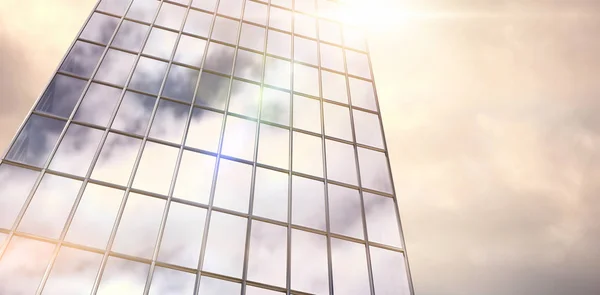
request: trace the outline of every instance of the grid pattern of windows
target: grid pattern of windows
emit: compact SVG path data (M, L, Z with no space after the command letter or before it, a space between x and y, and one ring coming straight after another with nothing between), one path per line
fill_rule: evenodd
M412 294L397 207L366 43L359 31L333 20L338 3L324 0L100 0L85 25L0 163L0 282L0 294L352 294Z

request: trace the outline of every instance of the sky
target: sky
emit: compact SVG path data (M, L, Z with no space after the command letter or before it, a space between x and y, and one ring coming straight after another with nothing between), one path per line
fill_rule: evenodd
M596 217L600 212L600 186L596 180L600 175L600 121L596 115L600 110L600 59L596 56L600 49L600 2L580 0L496 1L484 0L375 0L356 4L358 8L350 15L362 17L360 23L370 30L370 46L374 71L416 295L584 294L600 294L600 222ZM5 0L0 3L0 149L4 150L33 103L42 90L94 4L95 0Z

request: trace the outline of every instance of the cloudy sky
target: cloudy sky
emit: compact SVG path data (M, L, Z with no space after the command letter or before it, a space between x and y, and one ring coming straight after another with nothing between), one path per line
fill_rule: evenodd
M372 6L359 10L368 15L363 21L371 31L371 52L415 287L418 295L457 294L504 294L587 295L600 294L600 220L599 184L600 106L600 34L600 2L589 0L403 0L374 0ZM96 0L2 0L0 6L0 149L4 150L27 112L43 88Z

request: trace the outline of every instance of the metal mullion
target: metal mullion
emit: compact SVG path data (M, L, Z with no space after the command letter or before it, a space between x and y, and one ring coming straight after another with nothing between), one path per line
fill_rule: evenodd
M199 208L208 209L208 205L184 199L173 197L172 196L171 201L182 204Z
M296 128L292 128L293 131L297 133L300 133L317 137L321 137L321 134L319 133L314 132L302 129Z
M250 245L253 207L254 205L254 195L257 164L257 158L259 143L260 128L262 112L263 92L265 85L264 81L266 70L266 58L267 60L266 50L268 43L268 29L270 22L270 3L266 3L267 6L266 23L264 34L264 42L263 46L264 50L262 54L262 65L261 82L259 94L259 99L256 130L255 135L255 142L253 158L251 181L249 204L249 217L247 220L247 226L245 244L244 257L242 273L242 282L241 293L242 295L246 294L247 281L249 262ZM244 3L244 9L246 2L247 0Z
M139 194L149 197L151 197L163 200L167 200L168 198L167 196L151 192L144 190L134 188L130 188L129 192Z
M27 169L32 170L37 172L41 172L42 170L42 168L41 168L27 164L26 164L5 159L1 159L0 162L0 164L7 164L12 166L16 166L18 167Z
M65 122L66 125L69 121L67 118L56 116L56 115L43 112L35 111L35 110L30 114L34 114L38 116L43 117L49 118L64 122ZM42 167L43 169L43 166Z
M293 110L294 101L293 97L294 81L294 71L295 67L294 58L294 15L291 11L291 30L290 34L291 44L291 56L290 64L291 62L290 73L290 92L289 96L290 104L288 128L289 132L289 138L288 167L289 171L288 178L288 191L287 234L287 259L286 278L287 294L291 295L291 267L292 259L291 255L292 247L291 245L292 241L292 230L291 226L292 220L292 191L293 177L292 173L293 167ZM292 0L292 9L294 6L296 1Z

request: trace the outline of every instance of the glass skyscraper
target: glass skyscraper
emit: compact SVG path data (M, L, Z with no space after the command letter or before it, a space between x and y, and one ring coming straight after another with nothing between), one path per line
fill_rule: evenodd
M0 163L0 295L57 294L246 294L250 295L303 294L413 294L405 255L398 211L366 43L360 31L337 21L339 3L322 0L132 0L100 0L19 131Z

